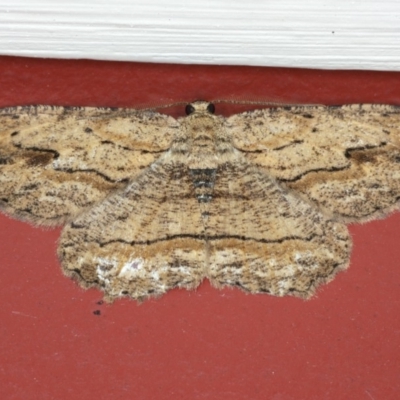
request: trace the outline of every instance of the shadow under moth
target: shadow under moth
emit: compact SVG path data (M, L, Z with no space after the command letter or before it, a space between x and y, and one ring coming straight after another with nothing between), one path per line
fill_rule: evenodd
M38 106L5 108L0 111L0 209L7 215L41 226L64 225L59 243L58 252L64 274L76 279L82 287L100 287L109 301L125 295L140 301L152 296L160 296L173 287L193 289L206 277L215 287L234 286L251 293L267 293L278 296L291 295L309 298L320 284L331 281L336 273L348 267L352 242L345 224L381 218L399 207L400 191L400 107L385 105L351 105L336 107L310 106L277 107L245 112L226 118L214 114L214 104L200 101L186 105L186 117L176 118L148 110Z

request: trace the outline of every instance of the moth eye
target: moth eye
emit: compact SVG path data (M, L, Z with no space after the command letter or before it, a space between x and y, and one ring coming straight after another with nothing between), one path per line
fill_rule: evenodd
M186 115L188 115L192 114L195 110L195 108L190 104L188 104L185 109Z
M215 112L215 105L213 103L209 103L207 107L207 111L212 114L216 113Z

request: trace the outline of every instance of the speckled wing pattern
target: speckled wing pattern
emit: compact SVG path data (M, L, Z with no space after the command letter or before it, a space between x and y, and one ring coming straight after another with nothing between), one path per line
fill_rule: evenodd
M347 268L351 250L351 240L345 223L369 220L380 217L398 208L400 193L400 109L394 106L356 105L337 107L281 107L247 112L226 118L214 115L214 106L206 102L196 102L186 107L188 116L176 119L156 112L124 109L37 107L17 107L0 110L0 208L8 215L40 225L64 225L58 250L64 273L76 279L84 287L100 287L109 301L125 295L137 300L160 295L175 287L193 289L206 277L215 287L234 286L251 293L267 293L279 296L292 295L309 298L320 284L330 281L336 273Z
M177 126L174 119L164 115L130 110L99 108L71 108L42 106L8 108L0 110L0 209L12 216L40 225L55 226L65 223L102 200L110 193L123 187L143 169L149 166L160 154L168 149Z

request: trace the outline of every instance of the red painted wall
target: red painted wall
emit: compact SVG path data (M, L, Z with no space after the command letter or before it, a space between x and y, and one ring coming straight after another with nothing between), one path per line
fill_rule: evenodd
M196 291L174 290L158 300L151 300L140 305L126 299L117 301L111 305L101 304L102 293L94 289L85 291L63 276L56 257L56 247L60 230L42 230L0 215L0 399L176 399L243 400L398 399L400 387L400 227L400 212L384 220L350 227L354 243L350 268L321 290L309 301L293 298L277 298L266 295L247 295L237 290L215 290L205 281ZM380 103L400 104L400 73L353 71L330 71L272 68L166 65L75 60L54 60L0 57L0 106L36 104L136 107L145 104L163 104L184 100L233 98L321 104ZM227 115L239 110L227 105L218 105L218 111ZM165 113L184 114L179 110L164 109Z

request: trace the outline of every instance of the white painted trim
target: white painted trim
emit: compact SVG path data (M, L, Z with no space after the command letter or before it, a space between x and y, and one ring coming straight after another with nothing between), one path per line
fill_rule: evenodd
M250 65L349 69L400 70L400 0L394 0L279 0L195 0L71 0L60 2L52 0L14 0L0 3L0 54L38 57L79 58L178 63Z

